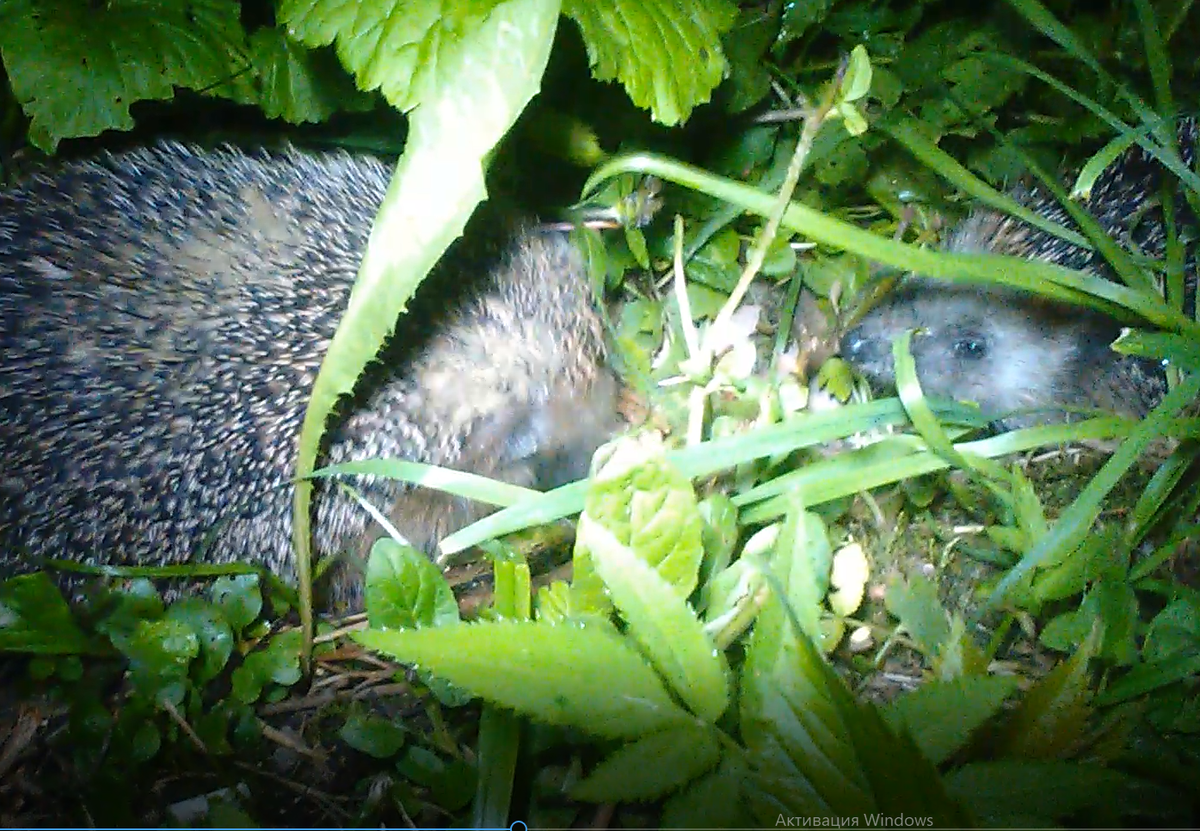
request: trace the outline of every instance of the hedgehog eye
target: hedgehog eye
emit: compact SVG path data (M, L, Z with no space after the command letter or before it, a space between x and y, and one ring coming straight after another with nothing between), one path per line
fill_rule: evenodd
M971 334L962 336L955 340L952 349L955 357L965 360L980 360L988 355L988 347L985 339L977 334Z

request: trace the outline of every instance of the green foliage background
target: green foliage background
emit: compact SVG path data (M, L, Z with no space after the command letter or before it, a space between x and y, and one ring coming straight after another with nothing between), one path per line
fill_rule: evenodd
M521 803L531 819L569 824L587 803L656 801L650 814L623 817L681 827L775 824L777 817L929 817L936 825L1099 824L1117 816L1174 820L1189 816L1187 785L1200 769L1195 689L1200 608L1194 589L1157 581L1153 571L1189 533L1189 443L1160 467L1123 527L1094 526L1103 501L1155 437L1191 434L1175 413L1196 395L1196 328L1177 285L1163 297L1136 263L1116 263L1123 285L1032 263L1002 265L921 249L973 199L1013 209L1004 187L1025 171L1073 169L1106 140L1153 140L1185 187L1193 185L1162 128L1195 108L1197 36L1190 3L999 0L981 3L821 0L815 2L395 0L9 0L0 4L5 146L74 153L160 135L286 137L402 153L352 300L313 397L298 469L311 473L324 417L389 334L406 301L493 183L542 176L532 187L574 199L590 166L597 186L649 171L667 182L667 212L606 259L605 278L633 295L615 326L631 376L650 388L672 373L729 394L744 411L717 411L707 441L670 452L636 435L608 449L592 480L536 499L504 494L507 509L443 542L445 552L582 509L572 579L532 592L523 558L495 545L495 601L480 621L462 623L448 588L428 560L385 539L373 551L368 575L369 625L356 642L414 665L431 731L416 738L410 721L353 708L340 714L339 739L389 768L386 798L364 796L342 820L455 815L483 826L507 824L521 766L552 755L557 780ZM867 282L868 261L954 279L1004 282L1122 314L1146 328L1143 344L1185 371L1174 395L1142 426L1106 421L978 439L969 412L927 407L919 394L788 420L773 397L727 365L690 363L676 311L629 288L636 266L671 262L673 213L688 219L681 238L695 318L715 322L742 274L742 241L762 242L761 279L799 276L828 304L854 297ZM280 701L330 645L312 642L310 585L298 587L302 628L270 634L257 578L221 577L206 597L165 605L147 582L135 581L89 629L37 575L4 586L5 647L38 655L27 674L69 705L72 761L96 772L79 799L90 810L180 748L208 762L245 752L262 733L261 708ZM883 708L859 701L823 657L856 622L829 598L845 502L862 489L902 481L918 502L917 476L949 468L966 469L994 509L986 528L1007 569L985 586L1004 619L983 647L923 577L892 582L885 605L929 670L920 689ZM1082 436L1126 442L1074 502L1051 519L1029 480L990 458ZM1007 632L1049 609L1041 642L1061 659L1020 694L1012 678L989 671ZM914 424L917 432L789 468L797 453L865 430ZM464 753L441 714L476 697L485 701L476 753ZM212 798L207 821L246 821L223 798ZM1135 556L1164 516L1170 533L1140 563ZM650 365L665 329L677 333L669 360ZM141 819L108 801L108 823ZM306 567L307 528L297 522L297 548ZM727 492L696 484L721 473ZM119 709L101 694L123 684Z

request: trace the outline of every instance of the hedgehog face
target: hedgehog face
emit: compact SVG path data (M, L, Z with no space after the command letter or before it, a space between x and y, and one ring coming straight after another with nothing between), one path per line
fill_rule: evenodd
M921 386L928 396L976 402L988 417L1000 417L1014 410L1050 406L1061 402L1078 348L1060 322L1053 321L1048 310L1015 293L979 287L910 279L896 293L871 311L841 340L841 354L878 389L894 388L895 375L891 352L893 339L908 329L916 330L910 344Z
M599 446L611 438L621 427L617 406L617 382L613 375L604 370L587 388L578 388L566 383L555 384L546 400L519 402L503 414L495 414L476 429L466 444L460 464L464 469L483 472L510 483L542 490L552 489L587 476L592 457Z

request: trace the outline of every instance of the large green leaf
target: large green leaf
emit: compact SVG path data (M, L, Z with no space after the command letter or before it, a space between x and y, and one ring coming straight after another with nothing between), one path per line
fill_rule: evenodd
M572 726L596 736L615 738L638 737L695 720L675 704L646 660L623 638L602 629L515 621L495 621L424 630L367 630L353 635L361 644L428 671L491 702L546 723Z
M32 144L51 153L62 138L98 135L106 130L127 130L135 126L129 109L137 101L171 99L178 87L243 98L249 96L245 35L240 22L241 4L233 0L108 0L102 4L86 0L5 0L0 5L0 53L13 94L31 120L29 135Z
M370 625L375 628L408 628L445 626L459 623L459 609L449 585L440 569L426 556L410 546L404 546L389 538L383 538L374 543L368 560L365 585L366 605Z
M694 107L709 100L712 91L724 77L728 67L719 38L733 26L738 7L726 0L608 0L604 2L566 0L562 11L579 25L596 79L620 81L635 104L650 110L656 121L669 126L685 121Z
M257 103L268 118L282 118L291 123L322 122L338 111L368 111L378 100L357 90L352 79L344 72L334 56L325 50L312 51L290 38L279 28L260 28L249 38L249 54L260 83Z
M1007 698L1017 689L1017 678L1000 676L966 676L947 680L929 679L914 691L898 698L884 714L895 731L906 730L930 761L940 764L967 744L975 729L997 714Z
M604 760L585 778L572 787L571 794L574 798L597 802L627 802L653 799L673 791L714 767L720 759L721 746L711 726L689 724L676 727L652 734L623 745Z
M635 639L676 693L698 717L714 723L730 703L728 669L722 653L718 650L687 603L660 574L607 530L585 514L580 523L580 537L588 539L596 568L627 625L629 634Z
M384 86L384 92L394 103L412 108L408 142L375 222L355 287L314 386L302 430L296 472L303 477L312 472L326 419L339 397L350 392L363 367L374 358L421 281L453 240L460 235L475 206L485 197L484 161L539 89L558 19L559 0L508 0L493 7L462 3L465 13L430 20L421 7L332 2L286 2L280 12L293 34L311 44L336 40L340 56L355 72L361 87ZM296 488L294 536L301 593L301 620L311 621L309 526L311 485L303 483ZM415 67L400 59L361 64L360 57L409 55L413 27L424 21L431 27L457 26L452 37L433 37L420 52L420 85L408 83ZM397 97L401 82L407 97Z
M488 18L506 0L451 0L447 2L399 0L282 0L279 12L291 35L312 48L334 44L340 61L356 76L360 89L379 90L394 106L406 112L421 104L438 98L453 74L464 68L459 50L466 45L468 53L478 45L477 38ZM494 60L488 54L475 55L483 67ZM514 30L518 54L523 34Z
M639 558L657 571L680 598L688 598L697 585L699 566L704 554L702 538L703 524L691 482L673 465L667 461L661 439L653 432L620 438L608 448L608 454L592 479L586 498L584 516L606 529ZM576 581L590 569L591 537L586 533L580 533L576 548Z
M852 816L928 816L934 826L966 826L968 818L943 788L936 769L906 734L892 732L872 704L858 702L802 630L800 622L783 604L788 588L772 578L773 592L755 626L742 674L741 727L755 777L747 786L747 798L761 822L777 815Z

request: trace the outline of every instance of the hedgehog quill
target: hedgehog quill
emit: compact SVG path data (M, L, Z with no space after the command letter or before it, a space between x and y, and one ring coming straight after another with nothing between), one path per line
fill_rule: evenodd
M1160 400L1167 387L1162 367L1154 362L1113 352L1110 346L1120 333L1120 323L1097 312L1055 303L999 287L956 284L911 275L840 340L841 353L878 390L895 386L890 342L906 329L918 330L911 343L919 380L927 395L977 402L984 414L1010 428L1067 420L1071 409L1098 409L1134 417L1143 416ZM1098 178L1084 206L1124 249L1161 260L1165 251L1165 228L1158 196L1164 171L1137 146L1127 152ZM1098 252L1072 244L999 212L979 209L952 232L946 248L959 253L996 253L1042 260L1073 269L1087 270L1111 280L1117 278ZM1076 226L1052 195L1033 188L1016 190L1016 199L1066 228ZM1180 122L1179 136L1185 162L1192 166L1197 140L1197 121L1188 118ZM1180 221L1195 229L1195 221L1180 198ZM1195 276L1189 256L1187 284L1194 293Z
M291 480L299 428L317 370L346 303L391 171L375 157L291 150L276 154L162 144L41 170L0 194L0 465L0 578L33 569L44 556L102 565L259 564L294 582L291 542ZM549 487L586 475L591 455L617 428L615 377L608 367L602 322L582 261L565 236L487 215L473 223L422 286L397 331L326 431L323 465L388 456L452 467L531 487ZM362 562L379 531L365 511L335 485L317 483L314 495L315 553L345 555L328 588L329 599L352 608L361 606ZM483 506L378 477L356 476L348 480L416 545L430 552L442 536L487 513Z

